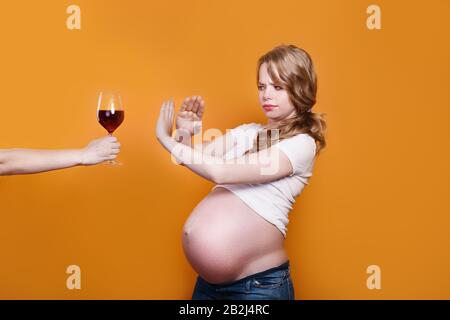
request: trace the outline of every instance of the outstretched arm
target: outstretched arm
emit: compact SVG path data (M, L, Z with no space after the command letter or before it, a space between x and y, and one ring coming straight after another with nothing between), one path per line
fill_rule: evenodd
M242 156L238 158L226 160L221 157L216 157L199 151L186 145L179 143L171 137L173 117L173 102L169 101L162 104L156 130L157 139L163 146L178 162L197 174L215 183L263 183L273 181L292 174L293 169L289 159L284 153L277 148L271 147L256 153Z
M79 149L53 150L43 150L23 149L17 148L0 150L0 175L30 174L66 168L81 165L92 165L97 164L106 160L112 160L116 158L120 150L120 145L115 137L108 136L91 141L85 148Z
M178 163L189 168L190 170L206 179L218 184L258 183L265 183L280 179L291 174L293 169L288 157L281 151L277 148L271 147L261 151L232 159L226 159L209 155L177 142L172 137L168 137L160 139L160 143L171 153Z

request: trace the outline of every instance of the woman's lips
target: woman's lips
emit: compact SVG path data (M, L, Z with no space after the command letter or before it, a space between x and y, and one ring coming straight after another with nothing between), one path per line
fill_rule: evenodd
M267 111L270 111L276 109L274 108L278 108L278 106L274 105L265 104L264 106L263 104L263 108Z

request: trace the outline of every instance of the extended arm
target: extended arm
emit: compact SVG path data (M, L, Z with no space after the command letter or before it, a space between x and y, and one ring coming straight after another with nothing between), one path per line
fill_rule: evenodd
M108 136L100 139L93 140L89 145L82 149L50 150L43 150L23 149L17 148L0 150L0 175L30 174L66 168L81 165L93 165L108 160L115 159L120 149L120 145L115 137Z
M213 182L221 184L226 183L262 183L277 180L292 173L293 168L288 157L283 152L272 146L259 152L246 155L228 160L201 152L191 147L178 142L171 136L172 132L173 113L174 111L173 100L163 102L160 112L156 127L156 137L166 150L169 151L174 158L176 163L180 163L199 175Z
M281 151L277 148L273 147L254 153L231 159L225 159L204 153L191 147L179 143L169 136L160 139L161 144L171 153L175 160L195 173L217 184L250 183L264 183L280 179L291 174L293 169L288 157Z

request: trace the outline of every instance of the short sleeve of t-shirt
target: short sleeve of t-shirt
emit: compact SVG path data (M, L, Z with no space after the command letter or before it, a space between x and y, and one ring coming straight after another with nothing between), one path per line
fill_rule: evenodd
M289 159L293 168L293 172L288 176L299 175L304 175L310 173L312 164L313 164L316 151L316 146L314 138L307 134L296 134L298 135L285 139L284 139L279 142L272 145L272 147L276 147L283 151Z
M256 123L245 123L247 124L243 124L231 129L230 130L231 135L233 136L238 144L243 143L246 145L250 145L253 140L254 135L257 131L259 127L260 126Z

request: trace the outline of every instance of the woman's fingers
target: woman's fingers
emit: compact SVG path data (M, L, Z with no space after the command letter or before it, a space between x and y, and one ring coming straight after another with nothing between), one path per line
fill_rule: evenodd
M164 101L161 107L160 111L160 115L163 115L161 116L165 115L166 109L166 102Z
M198 97L197 96L193 96L192 101L192 106L191 111L195 113L195 107L196 101Z
M205 105L203 98L200 96L193 96L191 97L186 97L183 101L180 107L179 112L182 116L191 112L199 118L201 118L203 114L205 109L204 105ZM165 117L169 117L173 120L174 108L175 110L173 98L169 100L164 102L161 109L162 113Z
M170 109L169 108L169 101L166 101L165 110L165 114L166 118L168 117Z
M186 111L187 105L188 107L189 97L186 97L183 101L180 108L180 112Z
M174 107L174 103L172 98L169 103L169 120L172 121L173 119Z
M168 100L163 102L161 109L162 112L166 114L164 115L169 115L172 110L173 112L173 109L174 103L172 98Z
M187 97L187 99L185 111L191 111L192 107L192 102L191 97Z
M193 102L193 105L192 112L197 113L198 108L199 104L199 100L200 98L199 96L195 96L195 98Z
M160 116L158 120L161 123L163 123L167 121L166 119L169 117L169 112L168 101L164 101L161 108L160 112Z
M200 97L200 100L198 109L197 114L199 118L202 118L203 113L204 113L205 108L204 104L205 105L204 101L202 97Z
M170 134L172 129L173 124L171 123L173 122L174 106L173 98L171 98L170 100L164 101L161 107L160 115L156 126L156 131L157 137L161 137L167 134L171 135Z

